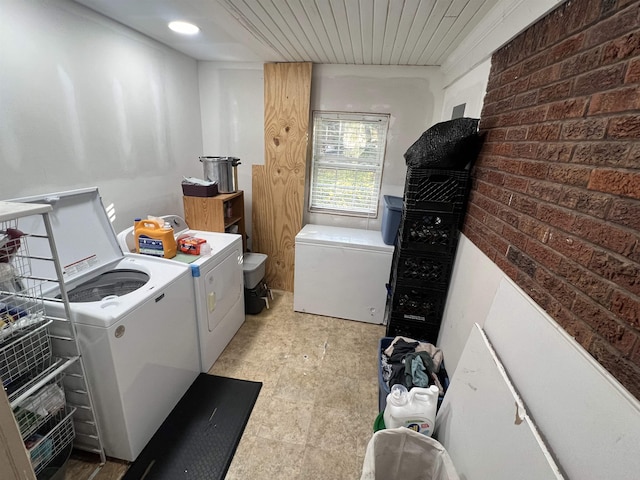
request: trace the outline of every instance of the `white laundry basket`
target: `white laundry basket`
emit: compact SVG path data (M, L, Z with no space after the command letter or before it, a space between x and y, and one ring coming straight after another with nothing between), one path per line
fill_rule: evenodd
M361 480L460 480L450 457L444 447L437 440L403 427L393 429L387 429L376 432L368 443L363 466Z

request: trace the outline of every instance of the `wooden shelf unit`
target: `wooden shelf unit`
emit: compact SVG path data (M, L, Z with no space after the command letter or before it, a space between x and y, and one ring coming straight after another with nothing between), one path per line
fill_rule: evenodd
M246 235L244 215L244 200L243 191L238 191L234 193L222 194L212 197L205 197L183 196L183 201L185 220L190 229L218 232L225 232L234 225L238 225L238 234L242 235L243 248L246 252ZM227 216L227 202L230 202L231 212L231 216Z

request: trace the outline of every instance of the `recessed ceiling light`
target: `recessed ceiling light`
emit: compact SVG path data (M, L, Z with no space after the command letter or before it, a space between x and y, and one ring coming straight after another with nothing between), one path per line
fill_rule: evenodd
M197 33L201 30L195 25L187 22L179 21L173 21L168 24L170 29L178 33L192 35Z

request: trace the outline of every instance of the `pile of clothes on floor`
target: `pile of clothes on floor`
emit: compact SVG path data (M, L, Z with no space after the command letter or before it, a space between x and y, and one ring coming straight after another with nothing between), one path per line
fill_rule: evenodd
M444 395L444 389L439 377L443 363L443 355L442 350L432 344L401 336L397 336L381 354L381 367L383 379L389 390L394 384L402 384L409 390L413 387L427 387L435 384L440 389L440 395Z

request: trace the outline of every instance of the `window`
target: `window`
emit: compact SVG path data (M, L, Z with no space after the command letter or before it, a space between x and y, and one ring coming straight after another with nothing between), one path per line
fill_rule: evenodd
M313 123L312 166L309 209L313 212L338 213L359 216L377 216L378 203L389 118L389 115L322 112L313 112Z

